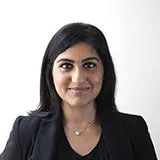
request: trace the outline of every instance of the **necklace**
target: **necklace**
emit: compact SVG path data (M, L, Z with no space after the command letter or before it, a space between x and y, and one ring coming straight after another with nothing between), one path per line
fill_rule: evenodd
M67 126L66 127L71 130L72 130L72 131L76 136L80 136L82 132L83 132L88 128L95 123L95 119L91 121L85 126L85 127L80 130L79 131L76 127L76 129L72 129L71 127Z

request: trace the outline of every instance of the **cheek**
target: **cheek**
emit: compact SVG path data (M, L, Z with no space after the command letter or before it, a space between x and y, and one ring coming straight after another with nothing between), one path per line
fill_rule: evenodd
M60 85L62 80L60 76L58 75L56 71L54 73L53 71L52 78L53 76L53 81L56 91L59 92ZM59 93L58 92L58 94L59 94Z
M102 87L103 81L103 73L101 70L99 73L98 71L98 75L97 73L92 80L94 80L94 83L96 88L96 92L100 92Z
M64 93L66 88L67 88L68 84L68 80L67 76L62 75L64 74L59 74L58 72L58 75L55 71L53 74L53 82L56 90L59 95L63 94Z
M95 77L94 79L96 83L101 84L103 81L103 71L99 71Z
M59 96L63 99L64 92L63 87L61 80L62 79L56 78L54 78L53 81L55 88L56 91Z
M103 80L103 75L102 74L99 74L95 77L95 81L101 83Z
M63 82L63 78L60 77L60 76L56 76L53 78L53 82L54 84L56 89L60 88L62 86Z

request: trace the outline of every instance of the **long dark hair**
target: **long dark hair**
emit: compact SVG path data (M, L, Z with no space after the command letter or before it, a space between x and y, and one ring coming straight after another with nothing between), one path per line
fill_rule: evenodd
M86 42L93 46L96 50L103 63L104 69L104 79L102 89L95 101L97 105L97 111L101 110L106 109L109 111L116 111L117 109L115 103L115 96L114 98L115 91L116 79L114 67L110 53L108 47L105 37L101 31L96 27L92 25L83 23L71 23L62 27L61 29L57 31L49 43L43 58L42 68L41 68L40 91L40 101L38 109L37 108L36 113L51 113L60 109L61 105L61 99L57 93L55 89L55 88L52 76L52 69L54 61L58 55L65 51L67 49L76 44L80 42Z

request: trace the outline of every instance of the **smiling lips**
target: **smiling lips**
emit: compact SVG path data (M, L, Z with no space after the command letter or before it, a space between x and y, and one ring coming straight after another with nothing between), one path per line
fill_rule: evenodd
M73 87L71 88L68 89L74 92L84 92L89 90L89 87Z

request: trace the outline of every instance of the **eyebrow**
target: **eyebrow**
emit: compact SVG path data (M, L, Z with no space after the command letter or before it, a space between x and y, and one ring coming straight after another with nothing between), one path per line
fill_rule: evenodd
M57 63L62 61L74 63L74 61L70 59L66 58L62 58L58 60Z
M82 62L84 62L90 60L97 60L99 63L99 59L95 57L89 57L82 60Z
M75 63L75 61L67 58L62 58L58 60L57 63L62 61L66 62ZM88 57L84 59L80 62L85 62L89 60L95 60L99 62L99 59L95 57Z

